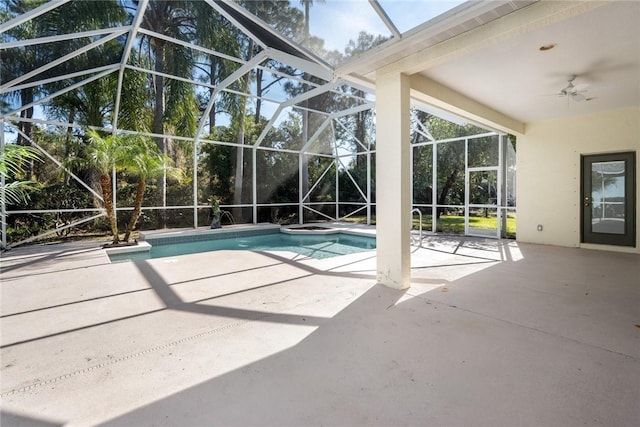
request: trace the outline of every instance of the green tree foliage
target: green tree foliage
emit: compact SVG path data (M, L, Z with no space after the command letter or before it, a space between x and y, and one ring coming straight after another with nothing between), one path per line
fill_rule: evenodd
M298 199L298 155L293 153L260 150L258 154L257 165L258 203L266 203L289 202L297 203ZM278 141L278 146L285 149L296 143L295 139L299 136L300 123L297 116L289 116L288 120L284 120L278 130L269 136Z
M454 142L434 144L437 151L436 205L464 205L465 199L464 195L465 149L465 141L456 141ZM421 203L432 203L432 177L433 147L424 146L414 150L414 199ZM415 120L419 121L436 141L467 136L484 133L482 129L469 124L462 126L422 111L417 110L413 112ZM479 163L482 149L482 145L477 143L473 152L477 155ZM438 218L448 209L440 206L437 211ZM414 132L414 138L418 138L419 134Z
M160 177L174 179L179 181L183 178L183 174L181 170L171 166L171 159L167 156L162 154L154 143L146 138L138 138L128 147L125 167L128 173L137 177L138 182L136 188L136 193L134 207L133 211L127 226L123 240L128 243L131 233L135 227L140 216L146 186L149 179L158 178Z
M131 136L122 136L114 134L103 136L99 133L90 129L87 133L89 139L84 158L76 158L74 163L78 163L87 166L93 167L100 172L100 184L104 206L113 237L112 243L116 245L119 241L118 227L115 208L113 204L113 195L111 174L114 169L122 169L129 158L129 148L134 145L131 141L135 138Z
M46 231L52 228L59 228L70 224L74 221L82 218L86 214L83 212L72 212L76 209L84 209L91 205L91 199L90 194L84 189L75 184L71 185L57 183L41 187L38 191L34 193L28 206L23 207L38 210L53 210L58 209L63 211L57 212L48 212L40 214L34 214L22 216L22 223L26 224L25 218L28 218L30 223L38 230ZM57 232L58 236L69 235L71 231L70 227ZM26 235L23 237L30 237Z
M192 85L182 80L164 77L169 74L185 78L192 78L196 59L194 51L180 44L170 43L163 38L145 35L139 49L152 53L149 59L155 73L151 87L153 91L152 104L153 108L152 133L159 135L172 134L182 136L194 136L198 114L198 105L195 89ZM196 18L190 1L149 1L141 27L153 32L188 42L193 41L195 37ZM175 152L171 146L173 141L168 137L155 137L157 146L165 156ZM159 206L167 206L167 192L163 180L157 180ZM158 227L166 227L166 213L163 209L158 217Z
M34 193L29 201L10 206L10 210L20 210L89 209L99 204L93 200L90 192L77 181L71 178L70 174L41 153L41 161L34 162L31 169L34 185L38 190ZM66 158L83 158L86 145L77 135L72 135L70 145L66 145L67 134L50 129L34 127L32 137L33 141L50 156L69 166L74 173L83 181L90 184L95 182L94 191L100 192L98 172L93 168L81 167L76 163L73 167ZM8 223L8 227L22 230L17 233L9 232L9 236L20 238L26 238L40 231L67 224L84 216L84 212L49 212L40 214L10 214Z
M24 165L28 162L34 160L40 160L39 152L33 148L16 145L6 145L0 153L0 174L5 180L0 189L0 193L3 197L2 204L16 204L27 201L29 197L29 192L33 190L33 181L24 179Z
M74 0L11 29L2 35L4 41L23 40L76 32L80 29L84 31L99 28L112 27L118 24L123 24L126 17L124 9L118 0L107 0L99 2ZM90 37L36 45L29 45L3 51L3 59L0 63L1 83L5 83L40 68L58 58L75 51L91 42ZM37 79L41 79L59 76L72 71L77 71L103 64L113 63L122 47L113 40L102 45L38 75ZM21 117L28 119L33 117L34 110L32 104L37 95L47 95L71 83L67 81L36 86L30 85L19 90L1 94L4 101L10 100L12 106L29 106L20 112ZM2 21L14 18L46 2L38 0L7 0L6 8L2 12ZM28 121L19 123L19 127L29 139L31 136L32 124ZM17 139L19 145L28 145L28 141L21 136Z
M195 22L194 39L202 46L230 57L239 57L242 37L240 32L224 18L217 14L212 13L209 5L205 2L195 2ZM196 74L202 75L200 79L212 85L208 93L208 97L202 94L198 96L199 109L204 110L210 99L214 94L216 85L238 68L239 63L216 54L201 54L195 64ZM209 114L209 125L211 130L215 127L217 114L227 108L231 101L228 93L223 92L214 102Z
M133 50L129 54L118 107L115 96L118 91L117 71L46 102L45 115L68 125L55 130L32 128L28 121L20 122L20 129L102 194L115 243L118 239L118 225L112 201L111 171L122 168L117 186L118 206L134 206L124 238L128 239L138 220L146 227L157 214L156 227L167 225L166 214L142 213L142 206L190 205L193 201L191 174L196 160L198 179L197 200L203 202L213 195L224 204L273 203L298 203L300 188L304 192L317 183L308 202L335 202L336 176L340 189L339 200L345 204L365 201L355 185L366 191L367 167L372 167L370 178L375 180L375 154L367 155L367 151L375 148L375 127L373 111L362 111L331 121L318 141L303 156L303 177L300 183L298 154L252 148L268 121L262 97L293 98L327 82L271 58L223 90L217 86L263 49L204 1L172 1L150 0ZM2 41L35 38L100 28L112 28L130 23L138 0L97 2L73 0L2 34ZM323 1L238 0L241 5L285 36L335 63L360 55L387 39L362 32L346 46L344 52L325 52L324 41L309 34L310 15ZM261 143L265 147L299 150L329 117L314 111L334 112L361 105L367 94L346 85L293 105L287 117L280 118ZM91 43L95 38L80 39L3 50L0 79L3 84ZM464 203L464 144L438 144L438 177L436 187L436 203L456 205ZM74 205L86 207L91 194L74 183L69 174L59 175L55 163L36 164L28 170L49 195L37 203L47 207L50 199L61 197L66 185ZM37 79L59 76L64 73L119 62L127 39L120 37L41 74ZM86 78L81 76L1 94L3 112L18 108ZM425 146L414 152L414 195L423 203L431 203L433 146ZM415 116L437 140L482 132L473 126L460 126L418 111ZM7 7L0 12L3 21L41 5L45 0L6 0ZM208 117L208 136L194 150L194 141L174 137L194 138L199 117L215 93L216 98ZM491 144L480 140L470 145L470 159L482 166L493 161ZM259 210L257 221L270 220L297 215L297 207L289 211L279 207ZM334 144L356 155L339 166L330 159L312 153L334 154ZM479 175L474 183L478 200L491 200L491 189L482 183L488 177ZM117 133L119 129L156 134L152 144ZM164 175L169 172L168 163L184 171L187 178L165 184ZM117 127L115 135L79 132L78 127ZM253 200L252 181L253 152L256 165L257 200ZM21 112L23 119L31 118L34 109L28 107ZM152 33L174 38L187 44L173 43ZM237 211L236 220L249 219L245 211ZM209 50L190 49L187 45L196 44ZM213 144L209 141L221 141L235 146ZM201 87L186 80L202 81Z

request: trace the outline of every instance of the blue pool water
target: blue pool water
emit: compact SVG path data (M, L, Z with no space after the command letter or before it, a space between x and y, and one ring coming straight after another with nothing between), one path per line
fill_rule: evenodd
M157 241L151 241L152 247L150 252L109 254L111 261L116 262L131 260L142 260L152 258L158 258L220 250L282 251L289 251L313 258L320 259L360 252L376 248L376 241L374 237L350 235L342 233L319 235L295 235L281 233L220 239L181 243L161 244Z

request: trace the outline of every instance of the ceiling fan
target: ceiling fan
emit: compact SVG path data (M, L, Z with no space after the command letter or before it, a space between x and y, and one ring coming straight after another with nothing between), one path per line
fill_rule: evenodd
M560 97L565 97L574 101L579 102L587 100L584 94L587 90L588 85L584 84L576 85L573 83L577 76L575 75L568 76L569 77L567 86L560 90L560 92L556 95Z

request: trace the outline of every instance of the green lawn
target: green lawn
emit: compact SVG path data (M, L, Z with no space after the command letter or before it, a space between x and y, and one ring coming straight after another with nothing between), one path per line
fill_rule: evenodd
M437 232L456 234L464 234L464 216L446 215L442 215L437 222ZM469 218L471 228L492 229L496 227L496 217L476 217ZM507 238L515 238L516 234L516 218L510 215L507 219ZM432 216L423 214L422 221L423 230L431 230L432 226ZM344 220L348 222L366 223L366 216L352 216ZM417 216L413 217L413 228L417 229L419 225L419 220ZM375 224L375 217L372 216L372 224Z

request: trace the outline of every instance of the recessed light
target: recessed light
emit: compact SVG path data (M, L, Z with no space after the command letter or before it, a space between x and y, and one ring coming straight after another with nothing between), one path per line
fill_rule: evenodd
M539 47L539 50L542 51L547 51L552 49L556 47L557 45L554 43L549 43L551 44L546 44Z

